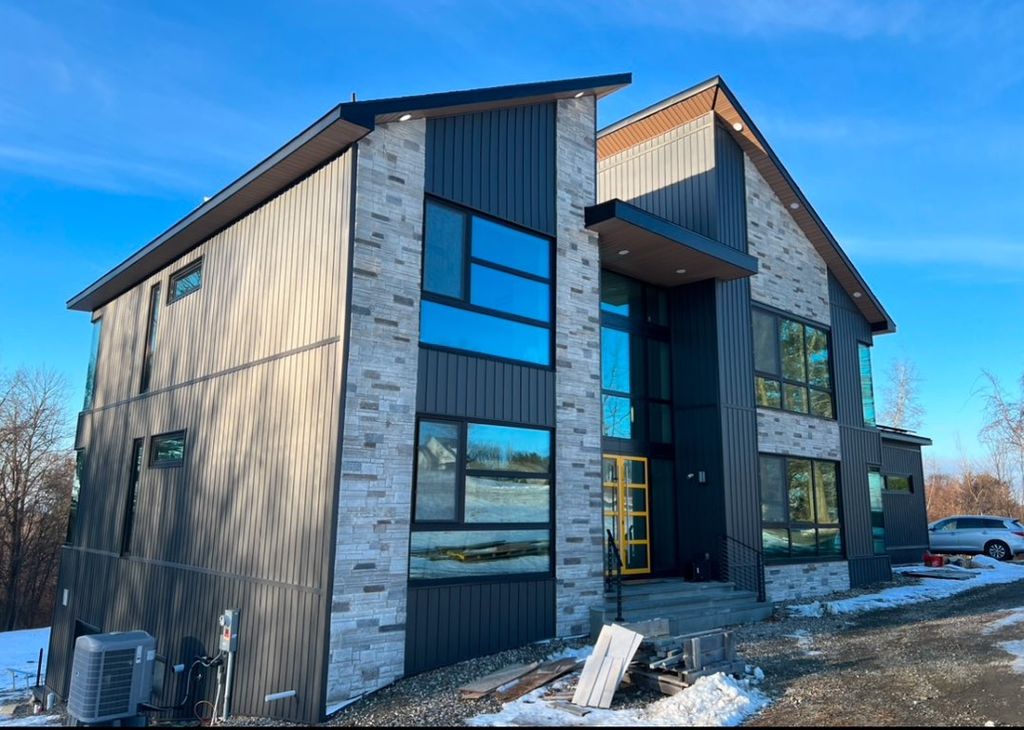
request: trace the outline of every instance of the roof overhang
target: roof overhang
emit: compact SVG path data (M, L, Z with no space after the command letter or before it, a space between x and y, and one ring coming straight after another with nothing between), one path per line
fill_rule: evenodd
M598 233L602 266L626 275L661 286L670 287L706 279L730 280L750 276L758 272L757 258L660 217L619 199L612 199L585 209L585 223L587 228Z
M68 309L94 311L214 235L346 150L372 131L377 124L398 121L407 113L412 118L429 118L545 102L591 95L600 98L631 83L631 74L627 73L356 102L341 103L281 148L208 200L137 252L67 302Z
M931 439L910 432L906 430L883 426L878 426L882 440L899 442L921 446L929 446L933 444Z
M598 156L604 158L658 136L700 116L713 112L749 157L815 248L837 280L850 295L875 332L881 334L895 331L895 324L790 175L755 125L722 79L717 76L602 129L598 133Z

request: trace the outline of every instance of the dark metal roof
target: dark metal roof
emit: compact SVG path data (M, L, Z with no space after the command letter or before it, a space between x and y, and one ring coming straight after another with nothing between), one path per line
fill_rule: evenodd
M631 73L617 74L364 101L342 103L137 252L67 302L68 309L93 311L151 275L333 158L373 130L377 123L397 121L406 113L415 117L444 116L480 110L537 103L591 93L599 98L631 83Z
M604 156L661 133L699 114L713 111L728 123L726 127L747 153L816 248L845 290L849 293L876 333L895 332L895 324L884 308L760 132L721 77L716 76L631 115L598 131L598 149ZM741 128L732 127L738 122Z
M758 270L758 263L755 257L653 214L618 198L585 208L585 225L599 234L602 265L625 274L663 286L673 286L710 278L729 280L754 275ZM628 254L620 255L622 250L628 250ZM686 269L684 274L676 273L681 269Z
M923 446L929 446L933 443L931 439L911 432L909 430L881 425L877 426L883 440L898 441Z

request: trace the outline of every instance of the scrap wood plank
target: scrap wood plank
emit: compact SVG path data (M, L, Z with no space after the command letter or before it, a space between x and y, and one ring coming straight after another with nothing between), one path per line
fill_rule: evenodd
M545 685L575 669L583 663L573 658L567 658L544 663L520 678L514 684L504 691L496 692L494 696L502 702L514 700L531 691Z
M624 678L627 669L643 639L642 635L618 625L613 624L603 627L593 652L587 660L572 700L574 705L609 708L615 691Z
M489 694L500 687L516 680L534 670L539 666L541 662L511 665L458 688L463 699L479 699Z
M903 575L907 576L925 578L932 578L954 580L968 580L972 579L978 575L978 573L965 570L933 569L931 570L924 570L904 571Z
M580 707L568 702L561 700L550 703L551 706L573 714L577 716L582 717L590 713L592 711L588 708Z
M676 695L689 685L675 674L656 672L633 668L629 672L630 679L637 684L648 687L667 695Z

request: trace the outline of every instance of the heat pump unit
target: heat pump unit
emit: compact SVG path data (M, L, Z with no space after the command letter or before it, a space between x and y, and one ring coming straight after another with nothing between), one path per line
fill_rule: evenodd
M105 723L138 715L138 704L150 702L155 656L156 640L143 630L81 636L76 640L72 667L72 671L67 708L69 714L81 723Z

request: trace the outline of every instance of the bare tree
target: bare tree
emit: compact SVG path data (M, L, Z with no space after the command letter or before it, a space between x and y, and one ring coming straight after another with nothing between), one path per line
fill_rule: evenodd
M893 362L887 373L886 384L882 392L884 407L881 412L879 422L896 428L912 430L920 427L925 411L920 402L919 387L921 379L913 362L905 359L900 359Z
M1024 374L1020 378L1018 399L1014 400L1003 388L998 378L992 372L984 371L989 387L985 395L986 413L986 422L979 435L980 439L988 445L991 452L998 452L1003 460L1003 469L1013 470L1018 482L1024 490Z
M67 518L70 489L74 471L73 459L66 445L70 431L66 403L66 386L62 378L51 372L21 370L0 379L0 590L0 629L10 630L38 618L40 598L46 604L51 593L44 588L54 580Z

